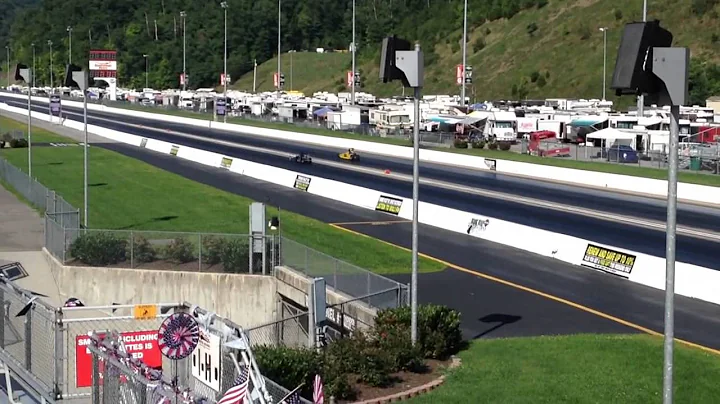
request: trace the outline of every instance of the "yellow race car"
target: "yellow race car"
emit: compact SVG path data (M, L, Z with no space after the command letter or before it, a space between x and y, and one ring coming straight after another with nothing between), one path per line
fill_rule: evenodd
M354 149L350 149L346 152L338 154L338 157L343 160L353 161L357 161L361 160L359 154L355 153Z

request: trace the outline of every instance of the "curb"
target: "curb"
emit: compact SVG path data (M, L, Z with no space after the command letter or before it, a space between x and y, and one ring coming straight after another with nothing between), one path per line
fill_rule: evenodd
M363 401L352 403L355 404L382 404L400 401L404 400L424 394L426 394L444 383L445 379L445 375L442 375L437 378L423 385L401 392L385 396ZM462 364L460 358L453 356L448 369L453 369L458 367Z

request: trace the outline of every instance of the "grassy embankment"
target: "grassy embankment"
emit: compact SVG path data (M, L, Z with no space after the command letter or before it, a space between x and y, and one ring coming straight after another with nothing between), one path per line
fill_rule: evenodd
M101 229L122 229L230 233L247 234L249 199L196 182L111 151L92 146L89 166L90 186L90 227ZM283 235L330 255L379 273L398 273L409 272L411 262L409 253L370 238L354 235L332 227L322 222L282 210ZM83 149L79 147L38 147L33 149L33 174L41 183L55 190L74 206L81 207L83 199ZM18 168L27 169L27 149L5 149L0 154ZM39 139L76 143L71 140L34 128ZM443 265L421 258L420 269L425 272L443 269ZM157 220L165 217L173 217L173 220ZM8 118L0 118L4 126Z

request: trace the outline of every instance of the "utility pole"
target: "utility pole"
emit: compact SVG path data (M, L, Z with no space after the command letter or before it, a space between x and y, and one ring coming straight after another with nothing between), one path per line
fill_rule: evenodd
M608 27L603 27L599 29L603 34L603 81L602 96L602 100L605 101L606 99L606 77L607 77L606 73L607 51L607 33Z
M223 75L224 93L223 95L226 107L225 115L224 113L223 117L225 122L227 122L227 80L228 82L227 73L227 46L228 42L227 27L227 16L228 4L225 0L221 4L224 10L224 71Z
M281 85L281 1L283 0L278 0L278 35L277 40L278 50L277 55L278 53L277 70L277 96L276 96L278 103L280 99Z
M352 0L352 42L351 46L352 58L352 69L351 92L351 105L355 105L356 100L355 99L356 73L356 0Z
M465 105L466 91L466 82L467 52L467 19L468 1L466 0L464 1L463 34L462 57L462 73L461 96L461 105L464 106Z
M47 43L49 47L50 51L50 83L51 93L54 94L54 86L53 65L53 52L52 48L53 42L50 40L48 40Z
M149 84L148 73L149 69L148 62L148 56L147 54L143 54L143 56L145 60L145 74L146 78L145 83L145 88L149 88Z
M644 116L644 94L640 94L637 99L637 111L636 115L638 119ZM647 0L643 0L643 12L642 21L645 22L647 21Z
M183 91L186 91L187 85L188 79L187 81L186 62L186 15L187 15L185 11L180 11L180 15L182 19L183 35Z
M36 57L35 42L31 43L32 51L33 62L32 67L32 87L36 89L36 81L35 77L36 73Z
M254 63L253 80L253 93L256 93L256 89L257 73L257 61L258 60L254 59Z
M7 64L7 71L6 69L7 77L7 85L6 90L9 90L10 84L10 49L9 45L6 45L5 48L6 48L7 58L6 60Z
M72 26L68 26L66 30L67 30L68 34L69 42L68 59L68 63L71 64L72 64L72 32L73 30Z

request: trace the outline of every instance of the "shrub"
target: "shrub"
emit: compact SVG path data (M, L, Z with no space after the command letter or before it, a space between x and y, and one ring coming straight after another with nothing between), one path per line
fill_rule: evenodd
M132 258L135 263L147 263L155 261L157 257L157 253L155 249L151 244L145 237L141 236L133 236L132 243ZM128 256L130 253L128 250Z
M526 26L526 30L527 34L531 37L533 37L538 28L537 24L534 22L532 22Z
M410 328L403 325L387 326L377 335L379 348L384 352L388 354L392 367L392 371L404 371L419 372L425 369L425 365L422 351L419 345L413 346L411 341Z
M540 73L537 71L533 71L530 75L530 81L533 83L537 82L540 76Z
M360 381L370 386L377 387L387 387L392 383L392 379L390 375L393 369L393 359L390 354L379 347L372 346L363 350L363 355L357 371Z
M486 143L484 139L477 139L472 142L472 148L475 149L482 149L484 148Z
M539 9L544 7L548 4L548 0L537 0L537 8Z
M75 239L71 245L69 251L71 256L88 265L97 266L105 266L119 263L126 259L126 251L127 241L117 237L110 233L100 232L96 233L92 232L85 232Z
M215 236L207 236L202 239L202 259L204 263L211 265L215 265L221 262L224 250L226 246L226 240L223 238Z
M616 9L614 12L614 15L615 19L619 21L620 20L623 18L623 14L621 10L620 9Z
M543 88L547 83L545 76L540 76L537 81L536 83L539 88Z
M473 52L476 53L482 50L486 45L486 44L483 38L478 38L473 44Z
M503 151L509 151L511 148L511 143L509 142L499 142L499 149Z
M24 148L28 147L28 143L26 139L19 138L21 139L14 139L10 140L10 144L9 142L11 148Z
M494 141L493 141L488 144L488 149L493 150L497 150L498 148L498 143Z
M187 238L177 237L170 242L166 247L166 257L169 261L182 264L185 263L190 262L195 259L194 252L194 246Z
M341 374L333 378L328 378L328 380L323 382L325 386L328 396L333 396L337 400L354 401L357 397L357 392L350 384L347 375Z
M322 356L314 350L303 348L274 347L266 346L253 347L253 352L255 356L258 366L264 376L269 378L283 386L292 386L288 388L293 388L304 382L305 384L301 390L303 396L308 397L312 396L313 379L316 374L321 374L322 364Z
M428 304L418 306L418 340L419 346L425 358L445 358L456 353L460 349L462 342L462 334L460 330L460 313L445 306ZM377 314L375 327L380 334L384 332L390 333L396 327L410 328L411 315L410 306L383 310Z
M225 272L238 273L247 272L249 263L249 245L242 240L236 238L231 240L226 240L222 249L221 260Z
M468 148L468 142L465 140L460 139L456 139L454 142L454 147L459 148Z

